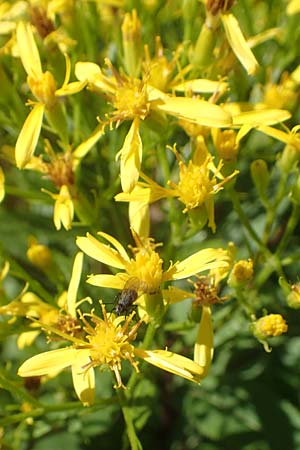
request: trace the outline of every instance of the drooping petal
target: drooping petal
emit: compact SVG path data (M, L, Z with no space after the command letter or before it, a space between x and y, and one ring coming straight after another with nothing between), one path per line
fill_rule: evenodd
M131 201L128 208L130 227L134 229L139 236L148 237L150 232L150 219L149 206L147 202Z
M104 134L105 132L105 125L101 124L99 124L95 129L89 138L88 138L84 141L72 152L73 162L74 168L76 168L79 163L97 142Z
M46 105L40 104L36 104L27 117L25 121L16 143L15 154L16 163L17 167L21 169L25 167L32 157L36 147L39 138L45 106Z
M83 261L83 254L82 252L78 252L75 257L74 263L73 265L72 274L67 294L67 308L68 312L71 316L75 318L76 316L76 305L77 293L80 281L82 269Z
M72 365L76 359L78 352L81 352L83 350L78 350L72 347L66 347L68 348L59 349L46 352L36 355L30 358L23 363L20 367L18 371L18 375L23 377L34 376L39 376L46 375L56 370L61 370L67 367Z
M228 267L228 259L227 252L221 249L208 248L199 251L180 262L176 263L173 267L177 270L170 271L170 278L165 278L164 281L169 279L173 279L173 280L186 278L190 276L194 275L200 272L218 267Z
M209 370L213 356L214 351L213 344L213 330L211 318L211 310L209 306L203 306L202 310L202 314L197 336L196 342L194 348L194 361L202 367L204 368L204 375L206 376Z
M94 370L92 367L88 369L84 368L90 363L90 359L84 355L82 356L78 355L77 359L72 365L72 376L74 388L77 395L80 400L84 406L89 406L94 403L95 393L95 377Z
M243 66L246 70L248 74L253 75L257 70L259 66L257 61L246 41L239 26L237 19L231 14L222 14L221 17L227 38L230 46L233 51Z
M124 269L124 258L114 249L107 245L100 242L94 237L87 232L87 237L78 237L76 241L77 246L85 253L89 256L98 261L116 268Z
M193 361L185 357L169 351L165 350L151 350L135 349L135 355L143 359L149 363L155 366L196 383L198 383L203 379L204 369L199 365Z
M32 76L35 78L39 78L42 74L42 70L40 58L38 49L33 36L32 25L28 22L19 22L17 26L16 33L17 42L22 63L27 74Z
M60 190L60 192L57 196L54 207L54 223L57 230L61 230L61 223L66 230L71 230L74 213L74 208L73 201L68 188L66 185L63 185Z
M127 193L132 191L138 182L141 164L142 156L142 143L139 132L139 117L136 117L133 121L129 131L124 141L123 148L119 151L120 159L120 169L121 183L123 191Z

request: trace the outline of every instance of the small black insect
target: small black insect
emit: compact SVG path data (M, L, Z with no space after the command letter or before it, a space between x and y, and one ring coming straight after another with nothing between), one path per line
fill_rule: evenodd
M125 284L123 290L118 293L117 298L117 303L115 309L117 315L127 314L131 312L134 307L133 303L137 300L140 295L146 290L144 284L146 284L142 282L137 278L130 278Z

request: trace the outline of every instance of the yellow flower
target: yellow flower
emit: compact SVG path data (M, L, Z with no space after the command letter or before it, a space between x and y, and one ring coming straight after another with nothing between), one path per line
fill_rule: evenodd
M279 314L269 314L255 321L252 325L253 332L256 337L260 340L264 340L269 337L277 337L287 332L288 328L287 324L283 317Z
M132 343L135 339L141 320L133 325L131 324L134 313L127 317L121 316L116 317L113 313L107 313L103 304L101 304L103 318L100 318L93 313L80 316L84 324L85 339L69 338L73 345L69 347L43 353L35 356L24 362L19 369L18 374L23 377L32 376L40 376L59 371L71 365L74 388L80 400L86 405L90 405L94 402L95 388L95 382L94 367L99 366L111 370L114 374L117 382L115 388L124 387L121 376L122 362L127 360L137 372L139 371L137 357L141 358L153 365L197 383L203 378L204 369L198 364L189 359L166 350L144 350L140 348L135 348ZM85 318L90 316L90 322Z
M234 287L242 287L250 281L253 277L253 261L250 259L246 260L240 260L235 263L230 274L228 281L229 286Z
M184 204L183 213L189 212L198 213L202 216L202 227L208 220L208 225L214 232L216 228L214 217L214 196L222 189L224 184L233 178L239 171L235 171L230 175L225 177L221 174L222 162L216 167L213 162L212 156L208 154L203 161L203 155L199 156L197 152L192 160L189 161L187 165L183 161L178 152L174 149L175 154L177 158L179 167L179 179L178 183L168 182L170 189L163 188L145 175L141 173L141 177L147 182L140 182L131 193L122 193L115 196L116 201L127 201L132 202L137 201L149 204L162 198L175 197Z
M22 63L27 74L27 82L33 94L38 102L28 102L34 107L27 117L17 140L16 145L15 156L17 167L24 168L31 158L35 150L41 130L44 112L48 120L56 132L58 132L63 143L67 143L67 128L65 118L59 107L58 100L56 96L56 83L54 78L50 71L43 72L38 49L34 39L32 28L29 23L19 22L17 26L16 34L18 47Z
M54 223L57 230L61 230L61 224L67 230L71 230L74 213L74 206L73 202L68 186L62 184L59 194L55 194L43 189L42 190L47 193L55 200L54 211Z
M57 326L61 331L67 331L71 334L75 334L78 327L76 319L76 310L80 303L91 300L87 298L83 299L77 302L76 300L79 283L81 275L83 260L83 253L78 252L74 260L71 279L67 293L63 293L59 298L56 305L51 305L43 301L35 294L31 292L24 292L24 289L19 296L8 304L0 307L0 315L21 316L36 320L29 327L33 330L21 333L18 339L18 347L21 348L31 344L41 332L41 327Z
M87 282L93 285L122 290L127 288L130 283L137 294L136 298L143 309L148 315L155 319L159 319L162 313L164 308L161 289L163 283L174 280L183 279L200 272L214 268L228 266L228 259L227 252L221 249L214 249L210 248L201 250L195 253L182 261L178 261L174 264L171 263L167 270L163 270L163 261L156 249L158 244L154 244L152 238L144 238L141 240L133 231L133 236L136 243L136 247L132 249L134 257L130 258L123 246L114 237L102 232L97 233L112 245L112 247L101 242L91 235L87 233L87 237L77 237L77 244L81 250L91 257L103 263L123 271L115 275L105 274L92 275L88 277Z
M231 125L231 117L229 113L225 113L221 107L207 101L184 97L175 97L165 93L150 84L146 75L143 80L118 73L109 60L105 60L113 76L107 75L95 64L87 62L78 62L75 67L76 77L83 83L87 83L90 90L104 94L115 110L108 116L108 123L117 125L126 120L131 120L132 123L121 150L117 154L121 161L121 182L124 192L130 192L137 183L142 159L142 143L139 132L140 120L145 120L150 112L165 113L191 122L208 126L222 127Z

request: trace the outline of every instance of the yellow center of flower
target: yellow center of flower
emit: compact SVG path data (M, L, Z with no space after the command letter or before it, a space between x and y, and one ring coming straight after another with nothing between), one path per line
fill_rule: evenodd
M52 74L48 70L37 77L28 75L27 80L29 86L33 94L37 99L39 101L45 105L50 108L56 103L57 99L55 96L56 86L55 80Z
M138 322L129 329L129 325L133 317L134 313L127 317L121 316L117 317L113 314L107 313L103 304L101 304L103 319L91 313L91 321L97 325L94 328L81 314L81 319L84 323L84 329L87 334L86 338L89 343L88 347L91 361L90 366L106 365L114 372L117 380L117 387L123 386L120 373L122 360L127 359L137 372L139 363L134 360L134 347L129 342L135 339L137 330L142 322Z
M138 116L142 119L144 119L148 113L149 109L149 105L144 83L140 80L133 78L129 78L118 87L117 87L115 96L113 101L113 105L116 110L113 114L117 120L132 119Z
M214 187L216 183L214 179L209 179L209 172L208 165L209 159L201 166L194 164L191 160L186 167L182 161L179 162L180 172L180 179L177 188L179 194L179 198L186 206L184 212L202 205L206 201L213 191Z
M279 336L288 331L288 327L283 317L279 314L271 314L266 316L259 319L255 324L255 334L261 338L274 337Z
M154 293L158 291L162 282L163 271L162 267L163 261L160 257L158 253L151 248L142 248L137 251L135 255L135 259L131 259L129 263L126 264L126 271L130 276L138 279L141 285L141 289L145 292L150 293Z
M128 336L122 332L122 327L116 327L113 322L100 321L94 330L94 335L87 337L91 345L90 354L91 359L98 365L106 364L111 366L120 364L120 360L127 357L127 355L133 355L133 346L128 341Z

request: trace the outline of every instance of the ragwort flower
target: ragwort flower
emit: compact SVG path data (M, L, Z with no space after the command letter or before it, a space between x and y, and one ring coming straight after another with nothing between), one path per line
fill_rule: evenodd
M239 171L235 171L230 175L225 177L220 173L223 165L221 160L216 168L213 162L213 158L208 154L204 157L197 152L195 152L194 158L186 164L175 148L173 150L177 158L179 167L179 179L177 183L168 180L169 189L162 187L145 175L141 173L141 177L146 181L139 182L134 190L130 193L120 193L114 198L118 201L126 201L131 202L138 201L148 204L163 198L175 197L184 204L183 213L193 213L192 219L195 220L195 214L201 218L202 226L208 221L208 225L214 232L216 228L214 217L214 196L222 189L224 184L233 178Z
M117 382L115 388L124 387L121 375L122 362L127 360L138 373L139 371L138 362L135 358L141 358L153 365L194 382L199 383L205 370L202 366L187 358L167 350L146 350L134 347L133 342L135 340L137 331L143 320L131 325L134 312L126 317L106 312L105 307L101 302L103 319L96 316L92 310L91 314L80 315L86 336L80 339L70 336L69 340L73 343L70 347L54 350L37 355L24 362L19 369L18 374L23 377L47 375L71 366L74 388L80 400L87 406L93 404L95 393L95 380L94 367L111 370L114 374Z
M29 23L19 22L17 26L16 34L19 51L22 63L27 74L27 82L37 102L28 101L33 107L26 119L18 138L16 144L15 156L17 167L24 168L33 155L38 141L42 125L43 117L45 113L49 122L60 137L62 145L66 145L68 141L66 119L60 107L56 93L56 83L52 73L48 71L43 73L39 53L34 37L31 25Z
M109 70L108 74L104 73L97 64L86 62L78 62L75 67L75 74L79 81L87 84L88 89L105 96L114 109L106 118L111 127L115 122L116 126L126 120L133 121L123 145L117 156L121 161L121 182L124 192L131 192L138 179L142 156L142 143L139 131L140 121L146 119L151 113L168 114L177 118L207 126L222 127L231 125L231 115L224 112L222 108L216 104L195 98L179 97L167 94L151 85L146 74L143 79L136 78L117 72L108 59L105 60ZM60 95L66 94L66 88L61 91Z
M107 287L122 290L127 287L131 280L135 280L133 284L139 295L143 295L141 303L147 314L158 319L164 310L161 289L163 283L174 280L183 279L200 272L214 268L228 266L228 255L224 250L210 248L201 250L183 260L170 265L165 271L163 268L163 261L156 248L159 244L155 244L151 238L140 238L133 230L133 236L137 247L132 248L133 253L133 257L130 257L122 245L114 238L106 233L100 232L98 234L112 245L104 244L88 233L86 237L77 237L77 244L82 251L98 261L118 269L123 269L115 275L105 274L89 275L87 282L96 286Z

